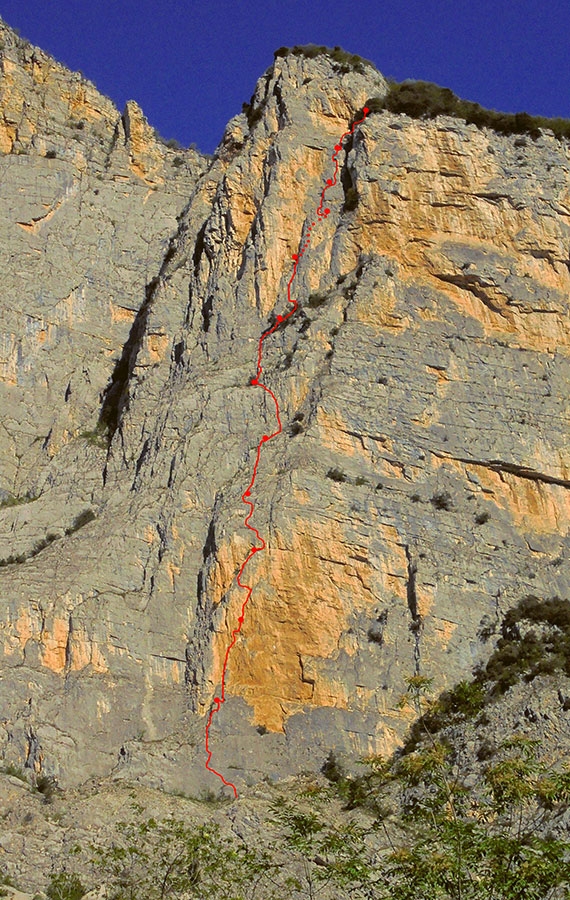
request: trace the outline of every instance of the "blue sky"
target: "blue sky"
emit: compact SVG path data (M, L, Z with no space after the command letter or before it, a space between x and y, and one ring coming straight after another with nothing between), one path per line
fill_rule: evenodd
M166 138L174 137L186 146L194 141L203 152L213 152L227 122L251 96L256 80L272 62L274 49L306 42L338 46L372 60L382 73L397 80L420 77L449 87L460 96L503 111L570 117L570 3L566 0L551 4L528 0L343 0L257 0L84 0L0 0L0 16L21 34L71 68L80 70L122 109L128 98L138 101L150 122Z

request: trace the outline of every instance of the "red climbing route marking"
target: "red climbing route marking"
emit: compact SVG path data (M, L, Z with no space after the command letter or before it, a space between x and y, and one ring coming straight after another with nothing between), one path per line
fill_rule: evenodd
M236 580L238 586L247 592L237 620L238 625L232 632L232 638L226 650L222 667L220 696L214 697L208 718L205 731L206 769L220 778L224 785L232 788L236 799L238 795L236 786L210 765L212 754L209 744L210 740L210 730L214 715L225 701L225 686L229 657L241 631L245 616L245 611L253 590L253 586L242 583L242 576L245 568L255 554L265 549L266 543L257 530L249 521L254 511L254 503L249 499L256 480L262 446L282 432L282 426L278 401L271 389L261 382L263 342L284 322L298 310L298 302L291 298L291 286L296 275L298 264L310 244L308 235L299 253L292 254L293 270L287 286L287 301L293 308L285 315L278 315L273 326L261 335L258 344L256 375L249 380L249 385L261 387L274 401L277 429L270 435L264 434L259 441L251 479L241 498L243 503L250 507L243 523L255 536L259 543L253 546L240 568ZM341 150L344 138L354 133L355 127L363 122L370 110L364 106L362 118L354 122L349 131L345 132L335 146L331 157L335 164L335 170L331 179L327 179L316 213L318 220L326 218L330 213L330 208L323 208L326 191L337 184L337 176L339 168L337 153ZM308 231L315 226L317 222L312 222Z

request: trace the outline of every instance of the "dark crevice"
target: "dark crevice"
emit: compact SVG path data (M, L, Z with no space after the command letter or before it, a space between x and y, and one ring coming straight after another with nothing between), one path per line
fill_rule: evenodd
M138 475L143 464L148 455L149 448L150 444L150 439L146 438L144 442L143 446L136 463L135 479Z
M115 126L106 157L104 167L106 171L110 168L112 160L112 155L118 143L121 130L123 131L123 135L125 135L124 143L126 144L126 136L122 117L121 115ZM122 130L121 125L123 125Z
M436 278L446 283L452 284L470 292L476 297L489 309L505 318L503 310L490 298L484 289L495 286L485 281L478 276L462 274L460 275L446 275L439 273L434 273Z
M50 427L50 429L44 440L42 444L42 450L46 450L50 440L52 433L53 428L52 430Z
M346 167L342 170L343 174L347 173L345 178L341 173L341 179L344 192L344 197L343 212L349 212L354 210L357 208L359 200L359 194Z
M273 94L276 100L277 109L278 115L278 120L280 127L287 122L287 116L285 104L283 100L282 93L278 82L276 82L273 89Z
M66 641L65 652L65 660L64 669L66 673L70 670L72 662L72 656L71 647L73 631L73 624L72 617L73 616L69 615L68 622L68 632Z
M410 613L414 622L418 620L416 586L416 581L417 567L412 561L408 546L406 544L405 551L408 565L407 570L407 602Z
M213 655L212 644L212 634L216 627L216 623L227 602L227 594L223 595L218 603L214 604L208 590L208 585L210 569L216 565L217 547L215 537L215 524L218 519L221 495L216 495L211 517L203 547L203 563L197 575L196 590L196 608L194 630L186 649L185 682L188 688L190 705L194 712L199 709L208 676L212 670Z
M203 331L208 332L210 328L213 312L213 298L210 294L202 304L202 309Z
M416 585L417 566L412 557L408 545L406 545L405 550L407 562L407 603L412 620L409 627L415 639L414 654L415 670L415 674L419 674L420 670L420 636L422 624L422 619L418 612Z
M32 726L30 726L26 733L27 744L26 749L26 758L24 768L28 768L35 772L41 770L41 760L43 756L40 741Z
M116 364L108 386L104 391L98 425L107 432L109 443L113 437L125 408L128 408L127 387L133 372L147 326L153 300L159 284L159 277L154 277L146 288L145 299L136 315L127 340L125 344L120 358Z
M180 364L182 360L185 348L185 344L183 340L179 341L181 342L176 343L173 349L173 358L176 365Z
M167 486L168 488L172 487L174 480L175 471L176 463L176 453L171 460L169 472L169 476Z
M168 530L169 526L160 521L156 523L156 527L159 537L159 544L157 554L157 560L159 564L161 563L165 553L169 546L169 537Z
M197 279L199 271L200 261L205 248L205 242L204 238L207 225L207 221L206 220L196 235L195 247L193 255L194 275Z
M191 328L193 323L194 314L193 297L193 293L192 280L190 280L188 288L188 303L186 311L184 322L184 326L187 328Z
M433 455L442 459L452 459L467 464L479 466L490 469L497 472L506 472L522 478L540 482L560 485L564 487L570 487L570 479L565 479L539 472L531 468L498 460L493 460L487 461L461 457L455 457L432 450Z
M200 606L202 605L205 592L205 576L203 570L200 570L197 576L197 581L196 592L198 604Z
M215 517L213 516L209 526L203 549L203 561L206 562L211 557L217 555L217 547L215 539Z

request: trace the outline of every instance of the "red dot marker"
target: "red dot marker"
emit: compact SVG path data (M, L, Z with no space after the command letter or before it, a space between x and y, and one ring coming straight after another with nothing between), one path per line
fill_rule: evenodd
M254 377L250 379L250 384L253 385L258 385L258 379L255 377Z
M363 113L364 115L368 114L370 110L369 109L368 107L363 107Z
M280 315L278 315L276 319L276 323L279 324L283 321L283 317Z
M330 186L334 185L333 184L333 181L330 179L327 180L327 185Z
M336 151L340 151L342 149L341 145L336 145L335 148Z
M328 215L330 213L330 209L329 208L325 208L324 213L326 215Z
M297 254L293 254L292 257L293 260L296 261L298 260L298 256Z

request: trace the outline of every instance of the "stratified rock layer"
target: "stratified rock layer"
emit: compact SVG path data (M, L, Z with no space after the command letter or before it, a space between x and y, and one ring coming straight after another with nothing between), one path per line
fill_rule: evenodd
M121 115L87 83L3 30L2 242L2 493L0 558L14 560L0 568L3 630L2 746L6 759L41 769L69 785L110 771L160 787L219 786L204 770L204 727L243 598L234 578L251 545L241 495L249 482L259 438L275 429L274 411L260 387L252 386L259 334L287 307L287 283L327 179L332 176L331 152L356 110L387 87L375 69L347 73L327 57L280 56L257 84L250 112L230 121L213 161L191 151L171 151L155 138L135 103ZM264 344L263 378L278 398L285 430L263 448L255 490L253 523L268 543L245 570L253 591L240 638L230 658L225 702L212 727L213 764L237 783L319 768L331 748L354 754L392 751L408 726L410 713L397 707L406 676L418 672L433 678L436 691L460 680L491 652L480 636L525 594L567 596L570 465L568 434L570 238L569 147L546 132L537 140L500 136L446 117L424 123L384 112L370 115L344 145L340 182L326 194L331 214L314 228L293 286L301 310Z

